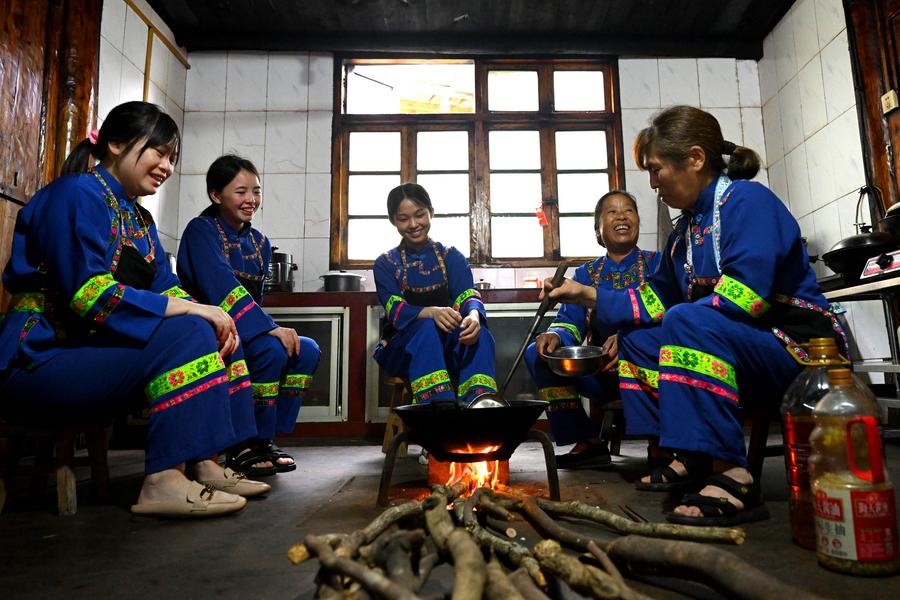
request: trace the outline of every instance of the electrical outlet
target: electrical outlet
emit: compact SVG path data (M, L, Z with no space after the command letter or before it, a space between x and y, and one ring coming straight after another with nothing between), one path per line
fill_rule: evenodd
M887 114L900 106L900 100L898 100L898 95L897 90L890 90L881 97L881 101L883 114Z

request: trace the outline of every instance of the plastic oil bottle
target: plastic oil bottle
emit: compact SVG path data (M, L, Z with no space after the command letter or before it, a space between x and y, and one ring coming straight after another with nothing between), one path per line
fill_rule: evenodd
M828 381L828 368L849 365L848 361L841 356L834 338L813 338L805 345L809 358L808 366L786 390L781 408L783 424L785 460L787 480L789 488L789 510L792 538L798 545L811 550L816 550L816 539L814 511L810 487L808 462L811 451L809 439L814 427L813 410L817 403L830 389Z
M810 458L810 469L817 539L817 557L820 564L830 569L858 575L886 575L900 571L900 558L893 488L885 472L878 421L878 407L874 397L868 389L855 385L849 368L829 369L830 391L819 401L813 412L815 426L811 438L813 452Z

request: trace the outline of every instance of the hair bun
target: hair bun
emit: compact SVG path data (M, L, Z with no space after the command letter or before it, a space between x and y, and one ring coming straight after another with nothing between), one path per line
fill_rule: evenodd
M723 142L722 149L722 155L732 155L735 151L737 149L737 145L727 140Z

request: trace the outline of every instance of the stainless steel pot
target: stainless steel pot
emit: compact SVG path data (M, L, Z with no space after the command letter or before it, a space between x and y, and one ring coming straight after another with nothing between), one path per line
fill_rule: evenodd
M265 289L269 291L292 292L294 283L294 271L298 270L298 266L294 262L290 253L273 252L268 274L265 283Z
M365 278L361 275L340 270L341 271L331 271L320 276L324 283L325 291L331 292L336 291L360 291L361 283Z

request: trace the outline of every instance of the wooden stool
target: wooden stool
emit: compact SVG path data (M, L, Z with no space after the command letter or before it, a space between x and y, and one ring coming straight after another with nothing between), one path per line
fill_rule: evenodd
M405 379L398 377L387 376L383 383L394 386L391 401L391 406L386 423L385 433L383 439L382 452L387 454L394 437L405 430L405 426L401 418L395 412L394 407L407 404L406 399L407 394L411 395L408 385ZM407 457L407 444L403 443L398 449L398 457Z
M750 437L747 447L748 468L755 482L759 482L761 477L765 458L779 456L784 457L784 443L771 445L767 444L770 423L774 418L773 414L764 407L758 406L752 415Z
M85 433L93 486L97 497L102 500L108 499L110 495L107 457L109 433L109 426L96 424L57 428L49 428L16 424L0 421L0 514L5 504L7 495L7 480L14 470L18 459L15 447L27 439L36 440L39 445L35 460L35 471L32 481L32 492L42 493L46 482L46 472L51 468L55 471L58 515L63 516L77 513L75 442L79 433Z

